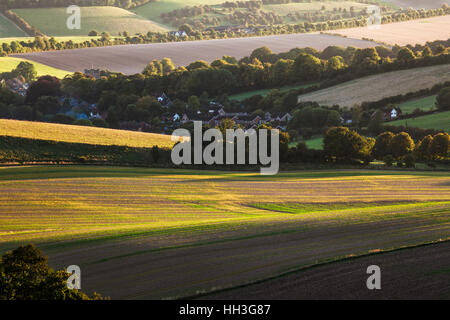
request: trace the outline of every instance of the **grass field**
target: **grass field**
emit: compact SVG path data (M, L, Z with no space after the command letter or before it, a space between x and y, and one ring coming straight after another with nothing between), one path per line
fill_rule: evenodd
M409 114L413 113L416 109L418 109L422 111L429 111L435 109L436 109L436 95L432 95L434 96L430 96L405 102L398 105L404 114Z
M420 116L415 118L395 121L386 123L386 124L397 126L419 127L420 128L430 129L443 130L450 133L450 111L445 111L447 112L443 112L435 113L430 115Z
M64 78L67 74L72 74L72 72L62 70L58 69L45 65L36 62L30 61L23 59L11 57L0 57L0 73L5 72L9 72L16 68L19 63L23 61L29 62L34 64L37 72L37 76L50 75L60 78Z
M299 96L299 101L313 101L328 105L336 105L351 107L355 104L360 104L364 102L378 101L384 98L416 91L426 88L430 88L434 85L440 83L450 80L450 65L440 65L429 67L419 68L390 72L372 76L361 78L347 82L328 88Z
M363 27L359 28L345 29L330 31L326 33L343 35L350 38L359 39L369 39L393 45L406 46L404 45L424 44L436 40L446 40L450 38L450 15L437 17L381 25L379 29Z
M266 96L274 89L272 88L268 89L264 89L251 91L237 94L229 96L230 99L241 101L246 99L255 95L261 95L265 97ZM319 83L309 83L311 84L301 85L293 85L276 88L281 92L286 92L290 90L300 89L301 88L305 88L316 85L319 85Z
M50 36L87 36L91 30L96 30L100 32L106 31L115 36L120 32L126 31L133 35L136 33L146 33L150 31L157 32L165 32L166 29L155 23L126 10L115 7L81 7L81 29L77 30L71 30L67 28L66 23L68 16L65 8L19 9L12 10L31 25L35 27L43 33Z
M89 292L94 290L114 298L158 298L193 295L197 292L232 286L276 275L292 269L346 256L363 254L373 250L394 248L447 238L450 234L450 174L442 172L350 171L316 171L288 172L272 177L249 173L106 167L55 167L0 168L0 252L15 247L19 243L36 242L49 256L51 265L58 268L77 263L82 269L84 290Z
M102 128L79 126L68 125L47 123L0 119L0 136L9 136L34 139L78 143L83 143L97 145L112 145L134 147L151 147L155 145L162 147L171 147L173 143L168 135L121 130L108 129Z
M3 37L15 37L26 36L26 33L18 27L8 19L2 14L0 12L0 38Z

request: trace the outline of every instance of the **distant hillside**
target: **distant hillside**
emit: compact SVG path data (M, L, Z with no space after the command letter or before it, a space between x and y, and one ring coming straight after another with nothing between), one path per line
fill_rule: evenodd
M137 33L158 32L165 32L167 29L152 21L146 19L129 11L115 7L103 7L82 7L81 10L82 21L80 30L71 30L67 28L66 24L68 16L66 13L66 8L19 9L11 10L24 20L44 34L51 36L87 36L91 30L95 30L99 32L108 32L115 37L121 32L127 31L131 36Z
M397 71L366 77L347 82L328 88L300 96L298 100L303 102L312 101L327 105L339 105L342 107L346 106L350 107L363 102L368 102L377 101L387 97L408 93L431 87L436 84L445 82L450 80L450 65L441 65L436 66Z
M23 138L45 140L73 143L81 143L95 145L102 145L107 146L112 145L134 147L151 147L156 145L160 147L171 147L173 143L168 135L119 130L91 127L35 122L11 120L0 119L0 136L7 136Z
M3 15L1 13L0 16L0 38L5 37L17 37L26 36L26 33L17 26Z

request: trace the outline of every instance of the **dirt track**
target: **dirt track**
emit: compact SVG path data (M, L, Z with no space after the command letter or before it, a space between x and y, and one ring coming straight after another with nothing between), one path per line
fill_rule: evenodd
M287 300L300 299L450 299L450 242L443 243L380 254L329 264L294 273L289 275L250 286L211 295L201 298L205 299L283 299ZM367 290L366 281L369 276L366 271L369 265L378 265L381 270L381 290Z
M275 52L284 52L296 47L312 47L321 51L329 45L352 46L363 48L376 46L374 42L350 39L328 35L312 34L291 34L259 37L212 40L166 43L105 47L81 49L12 55L31 60L57 68L70 71L82 71L86 68L97 68L129 74L141 73L147 63L154 59L171 58L176 65L185 65L198 60L204 60L210 62L225 55L233 56L239 59L250 54L255 49L266 45Z

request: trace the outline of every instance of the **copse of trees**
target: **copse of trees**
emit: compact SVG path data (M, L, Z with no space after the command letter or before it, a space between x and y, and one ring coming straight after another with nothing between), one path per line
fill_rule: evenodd
M427 161L433 160L448 159L450 156L450 135L447 133L439 133L433 136L428 135L418 142L414 150L417 157L419 159Z
M436 100L436 104L439 109L444 110L450 110L450 87L446 87L446 88L441 89L438 94Z
M368 164L372 160L371 151L375 143L374 138L367 138L358 134L357 132L345 127L333 127L328 130L325 135L323 144L325 157L327 157L330 162L344 162L363 161Z
M95 294L91 297L80 291L75 289L69 289L67 285L67 281L70 275L64 270L55 271L48 267L47 259L38 248L33 245L21 246L14 250L6 253L1 257L0 264L0 300L82 300L101 299L101 295Z

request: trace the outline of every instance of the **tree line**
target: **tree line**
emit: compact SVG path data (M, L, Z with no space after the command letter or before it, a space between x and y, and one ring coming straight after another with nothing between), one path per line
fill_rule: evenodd
M366 19L358 18L334 21L330 21L313 23L305 22L295 24L291 24L251 27L255 32L247 32L243 30L235 31L229 30L217 31L210 28L202 31L194 30L190 25L182 25L179 29L187 32L187 37L181 37L168 33L149 32L145 34L128 35L128 32L123 32L129 36L121 37L113 37L106 33L101 39L92 39L89 41L75 42L71 40L65 41L57 41L53 38L49 38L40 36L31 41L13 41L9 43L3 43L0 52L0 56L19 53L73 49L115 45L157 43L197 40L220 39L228 38L260 36L297 33L320 32L339 29L366 26L367 22ZM450 14L450 7L447 6L440 9L420 10L409 10L389 15L383 17L382 23L389 23L445 15ZM42 34L30 25L28 32L31 34Z

